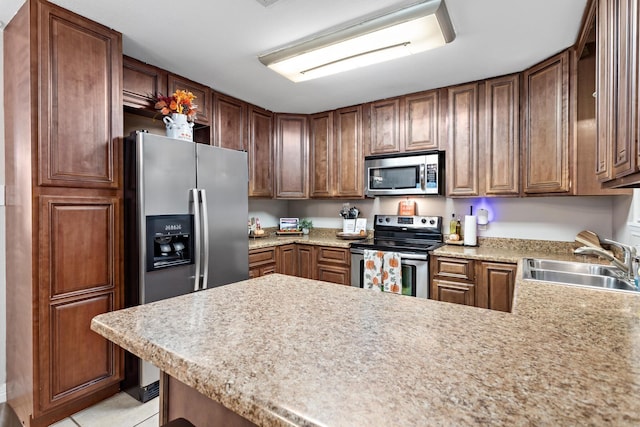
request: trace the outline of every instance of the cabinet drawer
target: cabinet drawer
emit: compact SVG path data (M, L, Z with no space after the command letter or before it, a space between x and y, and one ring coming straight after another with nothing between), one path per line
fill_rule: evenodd
M468 284L453 282L442 280L434 280L432 287L432 298L438 301L473 306L475 306L476 295L475 294L475 284Z
M450 258L446 258L436 257L438 258L433 258L435 263L435 275L442 277L455 278L470 281L475 281L474 261L472 260Z
M317 263L328 263L350 265L350 253L348 249L341 248L325 247L318 247L317 252Z
M316 273L317 279L323 281L330 282L342 285L350 285L350 270L348 267L344 267L328 265L318 265Z
M276 264L276 248L257 249L249 251L249 263L250 267L252 267L272 263Z

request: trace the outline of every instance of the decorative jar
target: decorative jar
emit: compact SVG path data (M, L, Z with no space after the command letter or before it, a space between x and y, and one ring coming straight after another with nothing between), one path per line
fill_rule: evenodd
M169 116L165 116L163 120L166 126L166 133L167 137L179 139L193 142L193 129L194 123L188 121L188 116L185 114L173 113Z

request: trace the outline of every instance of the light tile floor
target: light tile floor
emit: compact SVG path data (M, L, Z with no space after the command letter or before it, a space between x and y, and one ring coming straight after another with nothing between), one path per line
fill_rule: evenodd
M113 396L52 425L54 427L159 427L159 398L155 398L143 404L124 392L121 392Z

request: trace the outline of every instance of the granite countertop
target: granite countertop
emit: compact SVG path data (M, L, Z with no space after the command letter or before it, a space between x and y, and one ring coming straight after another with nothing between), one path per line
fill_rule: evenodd
M98 316L92 322L92 329L259 425L351 426L356 425L406 426L447 425L640 425L640 296L628 294L517 280L513 314L378 292L276 274Z

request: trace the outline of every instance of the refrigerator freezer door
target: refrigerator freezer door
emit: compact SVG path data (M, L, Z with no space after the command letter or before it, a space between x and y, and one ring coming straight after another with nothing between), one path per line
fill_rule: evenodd
M196 187L195 157L196 153L195 144L146 133L142 133L137 135L138 153L138 202L141 215L139 215L140 245L141 303L147 303L188 293L194 291L195 269L194 264L166 268L154 271L146 271L145 265L146 249L146 217L154 215L169 215L194 214L194 209L197 205L192 198L192 189Z
M248 279L248 247L247 228L248 206L248 165L246 152L232 150L197 144L197 180L198 188L206 191L206 210L208 214L208 236L209 244L208 269L208 283L204 283L204 287L213 287Z
M138 134L142 141L143 152L142 159L142 167L144 178L142 185L143 211L145 216L152 215L183 214L193 213L190 209L190 189L196 188L195 154L195 144L150 134Z

